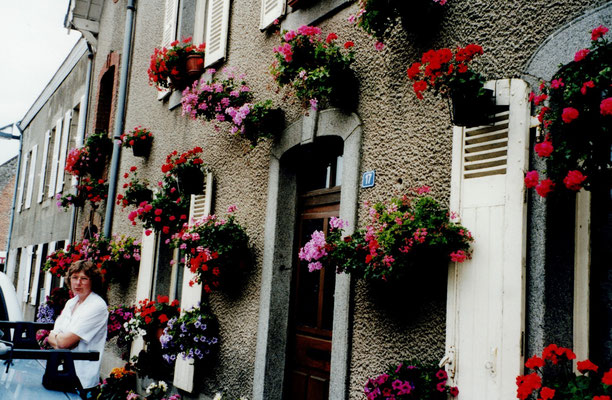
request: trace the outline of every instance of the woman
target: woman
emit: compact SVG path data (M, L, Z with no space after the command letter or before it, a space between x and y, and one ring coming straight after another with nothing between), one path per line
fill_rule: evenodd
M67 302L48 337L49 344L56 349L71 349L77 351L98 351L100 355L99 361L74 361L76 373L83 389L80 394L84 398L91 397L91 391L99 384L100 366L106 340L108 315L107 303L100 295L104 294L102 277L96 265L92 261L82 260L73 263L69 268L66 276L68 288L73 292L74 297ZM90 396L86 396L89 392Z

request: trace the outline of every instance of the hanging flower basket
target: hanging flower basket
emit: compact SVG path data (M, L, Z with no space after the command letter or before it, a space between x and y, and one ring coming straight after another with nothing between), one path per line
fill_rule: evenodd
M175 41L171 43L169 48L155 49L152 55L148 71L150 85L156 86L157 90L172 89L184 89L190 82L187 72L187 58L191 55L198 55L203 58L205 48L205 44L194 46L190 37L180 41Z
M284 111L278 108L269 109L259 104L254 104L248 118L244 120L244 128L242 135L250 141L253 147L263 138L270 138L272 139L278 137L284 128Z
M148 157L152 146L152 142L153 141L150 140L146 141L140 141L135 143L132 147L133 155L136 157Z
M200 53L193 53L188 55L186 59L186 72L189 78L196 79L204 72L204 55Z
M451 94L452 110L452 124L458 126L471 127L485 125L489 123L494 110L495 104L493 94L493 90L480 88L476 87L475 90L456 91Z
M181 169L176 172L176 176L179 190L182 194L189 195L193 194L195 195L202 194L204 187L204 174L200 168L195 166L190 166Z

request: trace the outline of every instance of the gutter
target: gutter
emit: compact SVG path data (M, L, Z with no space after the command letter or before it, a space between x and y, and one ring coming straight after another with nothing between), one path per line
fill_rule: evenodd
M79 111L84 114L81 120L81 124L78 128L81 132L85 133L87 125L88 116L90 104L90 90L92 78L93 62L94 54L91 46L89 42L87 42L88 53L87 70L86 74L84 98L86 99L83 109ZM75 233L77 218L77 208L72 206L71 220L68 243L73 244L75 237ZM76 147L83 147L84 133L81 139L81 143L76 143Z
M112 230L113 218L118 177L121 148L121 143L120 138L123 131L125 120L126 103L128 76L131 59L131 52L134 23L135 5L135 0L128 0L126 15L126 21L122 54L122 58L119 87L118 106L113 135L113 150L111 162L108 195L106 202L106 210L104 224L103 234L106 238L110 238Z
M9 226L7 242L7 253L5 263L5 269L8 264L10 255L11 242L12 236L12 232L14 224L16 203L17 194L21 170L21 166L23 145L23 132L22 132L18 122L13 125L19 130L19 136L15 136L13 135L12 139L19 139L19 148L16 175L14 189L11 212L11 216ZM14 277L8 277L12 280Z

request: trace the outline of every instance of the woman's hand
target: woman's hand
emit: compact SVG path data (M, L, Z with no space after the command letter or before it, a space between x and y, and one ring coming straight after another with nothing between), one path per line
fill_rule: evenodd
M71 349L75 348L78 344L81 338L78 336L70 332L63 332L52 330L49 334L48 339L48 343L55 349Z

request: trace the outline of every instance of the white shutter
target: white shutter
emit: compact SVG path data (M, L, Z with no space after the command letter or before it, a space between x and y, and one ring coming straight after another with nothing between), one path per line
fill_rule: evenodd
M31 203L32 199L34 183L37 155L37 151L38 145L34 145L31 151L28 181L26 196L25 208L27 209L31 207Z
M206 0L196 0L194 25L193 40L194 45L198 45L206 42L205 36L206 16L206 8L207 4Z
M17 260L17 255L18 249L10 249L8 253L8 259L6 267L6 273L11 282L14 282L14 277L17 264L16 262Z
M85 115L84 111L86 107L86 100L85 96L82 96L80 101L79 108L78 107L79 112L77 126L77 131L75 139L75 148L83 147L84 143L84 136L86 123L85 119ZM75 187L78 183L78 179L76 176L72 176L71 182L71 186Z
M43 250L43 245L42 243L37 246L36 258L36 262L34 265L34 277L30 294L30 304L35 306L37 301L38 289L40 276L41 268L43 264L42 256ZM43 300L41 298L41 303Z
M44 195L46 172L48 154L50 137L50 131L46 131L43 146L43 151L41 161L41 166L39 178L39 189L37 198L37 202L40 203L42 202Z
M146 230L143 230L143 233L141 241L141 256L137 283L136 296L136 301L140 301L151 297L152 282L154 274L154 269L156 245L156 236L155 232L152 232L148 235L145 234ZM131 352L131 356L138 355L144 346L143 339L139 337L132 343Z
M262 2L261 6L260 21L260 29L263 30L267 28L272 25L275 20L282 16L285 12L285 8L286 0L261 0Z
M61 193L63 190L65 173L66 158L68 146L72 116L72 110L69 110L65 115L63 126L63 130L58 165L57 179L55 191L57 193Z
M23 203L24 192L26 177L28 170L27 168L30 154L28 151L23 159L20 171L20 175L19 179L20 181L19 186L17 206L17 212L21 211Z
M447 312L447 356L452 361L448 369L453 380L460 390L459 399L480 400L504 400L516 397L515 377L522 373L522 336L524 328L526 223L524 172L528 166L529 124L530 120L527 84L520 79L490 82L486 86L495 90L497 106L509 106L509 111L497 113L492 125L470 128L454 127L453 156L451 188L451 210L459 212L461 223L471 231L475 239L472 259L460 264L452 264L449 269Z
M170 43L177 39L178 13L179 0L165 0L164 26L161 47L168 47ZM162 99L166 97L170 92L169 90L163 90L158 93L158 99Z
M44 293L41 299L41 302L45 300L45 296L49 295L51 291L52 281L52 275L50 272L46 272L45 274L44 289ZM48 244L47 254L49 255L55 251L56 247L56 243L57 242L53 241ZM43 264L45 260L43 260Z
M28 295L29 295L31 275L32 260L34 252L34 245L29 245L26 249L25 259L23 264L23 269L20 269L20 274L19 281L22 282L22 291L19 293L22 300L25 304L28 300ZM24 259L24 255L22 253L22 260Z
M54 144L52 158L52 163L50 179L48 191L48 197L53 197L55 193L55 189L57 180L58 165L61 141L62 131L62 120L61 118L57 121L56 128L54 134Z
M226 54L229 20L230 0L208 0L207 20L206 29L206 37L205 68L220 60L225 58Z
M211 213L212 198L213 192L213 174L209 171L206 177L206 184L203 195L192 195L191 200L189 220L189 224L193 224L193 221L201 218ZM192 393L194 384L194 369L193 360L185 360L178 356L176 361L173 386ZM193 275L186 266L183 275L181 305L183 312L194 307L201 301L202 291L202 284L189 285L189 281L192 279Z

